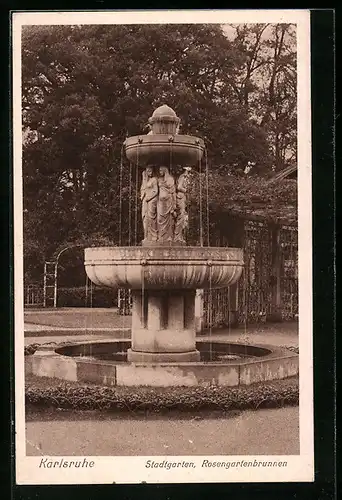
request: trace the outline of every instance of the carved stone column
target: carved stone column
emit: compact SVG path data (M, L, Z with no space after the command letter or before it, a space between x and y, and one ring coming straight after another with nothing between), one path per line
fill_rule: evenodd
M144 318L144 307L141 307L142 301L140 293L133 295L132 342L132 347L128 352L128 361L135 362L170 362L197 361L201 358L196 348L196 336L194 316L195 308L195 290L177 290L164 292L149 290L144 298L147 303L146 318Z

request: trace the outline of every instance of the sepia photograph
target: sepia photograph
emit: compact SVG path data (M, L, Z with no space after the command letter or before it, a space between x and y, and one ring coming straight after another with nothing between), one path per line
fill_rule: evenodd
M313 481L314 460L313 449L311 222L310 11L227 11L54 12L13 14L13 115L14 159L16 471L17 484L58 484Z

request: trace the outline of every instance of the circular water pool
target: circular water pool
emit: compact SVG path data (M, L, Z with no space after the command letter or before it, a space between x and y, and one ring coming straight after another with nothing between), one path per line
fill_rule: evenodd
M233 362L238 360L242 361L246 359L259 358L269 355L272 351L265 347L233 343L200 341L196 343L196 348L200 353L200 362L219 362L226 363L231 361ZM127 363L127 351L131 346L131 340L118 340L116 341L93 342L79 343L65 346L55 349L56 353L66 356L77 357L122 363Z

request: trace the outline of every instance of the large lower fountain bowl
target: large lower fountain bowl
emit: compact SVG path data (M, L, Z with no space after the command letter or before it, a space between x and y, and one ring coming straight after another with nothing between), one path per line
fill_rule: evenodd
M243 249L235 248L211 247L171 247L101 247L85 249L85 269L90 280L97 285L115 288L127 288L135 290L148 289L169 289L173 290L182 289L222 288L234 284L241 276L243 265Z
M148 135L133 136L126 139L124 145L127 158L132 162L139 165L150 164L164 165L169 166L170 164L190 165L194 165L202 158L205 146L202 139L192 136L176 134L177 135L157 134L146 134Z

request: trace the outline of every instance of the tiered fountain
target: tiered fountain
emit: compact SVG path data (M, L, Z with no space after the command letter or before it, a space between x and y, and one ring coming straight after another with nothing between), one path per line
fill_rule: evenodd
M195 289L227 287L235 283L241 275L243 264L242 250L237 248L218 248L199 246L186 246L185 236L188 223L187 204L187 189L189 182L189 166L195 165L201 160L205 146L202 139L178 133L180 120L169 106L164 105L155 110L149 121L151 129L148 134L128 138L124 144L127 159L143 168L141 189L142 213L144 236L141 246L89 248L85 249L85 267L88 277L97 285L118 288L128 288L132 290L132 343L127 356L129 362L180 362L199 361L200 353L196 349L195 326ZM183 172L176 178L170 170L170 159L172 164L183 166Z
M47 350L38 349L34 356L26 356L26 372L41 376L47 376L82 382L110 385L145 385L152 386L213 385L238 386L260 381L289 377L298 373L298 356L292 352L270 346L259 346L204 339L196 341L195 326L195 289L228 287L239 279L243 265L242 250L237 248L215 248L207 246L187 246L185 241L188 222L187 205L187 190L190 180L188 167L200 163L204 149L204 142L196 137L178 134L180 119L169 106L161 106L153 114L149 121L151 129L148 134L128 138L123 145L129 161L142 168L141 198L144 238L140 246L86 248L85 253L85 270L94 284L115 288L131 289L133 298L131 340L115 338L100 341L75 342L65 346L50 346ZM175 165L182 167L182 173L176 175Z

